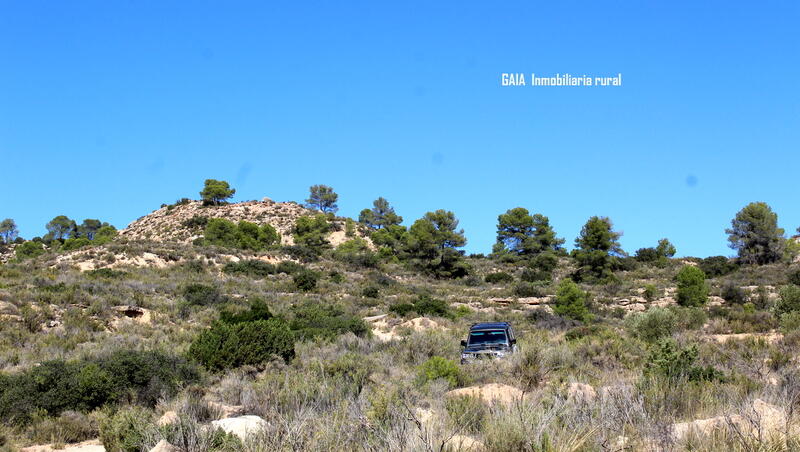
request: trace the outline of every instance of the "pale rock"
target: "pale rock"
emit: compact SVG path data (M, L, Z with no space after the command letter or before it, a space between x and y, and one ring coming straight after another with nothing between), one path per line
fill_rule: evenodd
M597 396L595 389L589 384L573 382L568 386L568 399L579 403L589 403L594 401Z
M444 395L449 398L465 396L475 397L490 405L496 402L508 406L520 401L524 398L524 392L518 388L503 384L492 383L481 385L468 387L451 390Z
M56 449L51 445L42 445L32 446L20 449L20 452L51 452L55 451L66 452L105 452L105 448L98 439L86 441L79 443L65 445L62 449Z
M219 428L228 433L235 435L244 441L250 434L254 434L267 427L267 424L265 420L258 416L252 415L243 416L228 418L212 421L211 425L214 427Z
M178 452L181 450L166 441L167 440L161 439L149 452Z
M484 445L481 441L470 436L457 434L453 436L448 440L446 444L454 450L459 451L463 451L476 452L484 450Z
M442 330L447 329L432 320L424 317L418 317L402 323L397 327L403 328L407 328L417 332L436 329Z
M159 419L156 424L160 426L165 426L177 422L179 419L177 412L171 410L165 412Z
M746 419L739 415L733 415L729 416L720 416L692 421L673 424L672 431L673 440L679 442L685 439L688 435L693 434L705 436L709 435L716 431L730 428L732 427L740 431L748 431L750 426Z

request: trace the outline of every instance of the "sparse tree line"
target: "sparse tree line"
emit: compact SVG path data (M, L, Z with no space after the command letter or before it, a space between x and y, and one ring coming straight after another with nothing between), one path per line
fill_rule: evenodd
M62 251L71 251L87 246L108 243L118 234L116 228L108 223L95 219L85 219L79 224L74 220L64 215L58 215L48 222L45 226L48 232L40 237L35 237L27 241L20 237L15 221L11 219L5 219L0 225L0 245L5 246L16 244L14 251L18 259L25 259L34 257L44 254L47 249Z
M289 251L312 259L331 247L326 237L344 222L349 240L332 252L333 257L347 262L373 265L382 260L402 262L439 278L457 278L466 276L471 272L462 250L468 240L454 213L444 209L428 212L407 227L401 224L403 219L384 197L380 197L359 213L358 225L353 220L337 218L339 196L331 186L312 185L305 206L320 213L298 218L293 231L295 246ZM662 267L676 254L676 247L666 238L659 240L656 246L637 250L631 257L619 245L620 232L615 231L609 217L593 216L586 221L574 243L574 248L569 254L564 247L565 239L558 237L547 216L517 206L498 216L496 242L489 257L498 261L516 263L526 268L526 281L549 281L560 258L572 258L577 268L571 278L578 282L601 283L612 280L614 271L630 269L639 262ZM786 238L784 230L778 227L776 214L765 202L753 202L739 211L726 231L730 247L738 252L733 264L760 265L791 259L800 254L800 247L795 240ZM46 224L47 234L28 241L22 239L14 221L8 218L0 223L0 240L4 244L18 243L17 254L20 258L32 257L44 253L44 246L66 251L109 241L117 232L113 226L95 219L86 219L80 224L62 214ZM237 224L221 218L195 217L184 226L204 229L203 237L195 244L220 246L258 251L280 245L280 234L269 225L258 225L244 221ZM236 191L225 181L207 179L200 193L204 206L225 205ZM377 248L374 252L366 241L354 234L357 226ZM190 202L184 198L175 205ZM719 256L715 265L722 265Z

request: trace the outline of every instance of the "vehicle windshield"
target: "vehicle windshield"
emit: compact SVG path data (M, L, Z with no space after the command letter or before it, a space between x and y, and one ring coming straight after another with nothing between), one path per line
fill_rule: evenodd
M470 332L469 337L468 345L482 345L507 344L507 338L505 330L484 330L482 331L474 331Z

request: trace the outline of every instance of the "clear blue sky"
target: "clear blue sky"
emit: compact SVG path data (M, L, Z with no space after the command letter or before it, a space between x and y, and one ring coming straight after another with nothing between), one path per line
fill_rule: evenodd
M546 215L570 246L589 215L608 215L623 234L622 245L630 252L668 236L682 255L731 255L724 232L734 214L750 200L770 203L788 234L800 225L798 173L800 168L800 6L796 1L498 2L354 2L4 1L0 2L0 162L2 166L0 218L15 218L24 237L42 235L46 221L61 213L76 219L99 218L120 227L181 196L197 198L204 178L226 179L237 189L235 200L270 198L303 201L311 184L329 184L340 194L340 214L354 217L378 195L388 198L409 224L430 209L454 210L466 232L469 252L488 252L495 239L496 215L518 205ZM623 87L500 87L501 72L589 75L623 74Z

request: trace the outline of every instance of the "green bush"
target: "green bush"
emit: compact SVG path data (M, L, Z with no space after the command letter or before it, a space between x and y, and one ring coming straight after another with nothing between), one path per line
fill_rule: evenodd
M779 291L779 299L776 303L775 308L775 313L779 316L786 313L800 311L800 286L792 285L785 285Z
M405 316L412 312L422 316L430 315L451 318L453 315L447 303L443 300L433 298L427 295L422 295L412 303L398 303L390 306L389 310L401 316Z
M100 424L100 439L107 452L139 452L143 450L148 440L152 437L156 430L152 417L153 413L145 408L133 406L123 408L102 420Z
M251 303L249 310L236 313L224 310L220 313L220 321L228 324L232 324L257 321L262 320L268 320L273 317L268 307L264 301L256 297Z
M61 444L66 443L76 443L92 439L98 437L99 429L97 417L74 411L65 411L55 417L41 417L38 413L34 415L31 424L27 430L27 435L33 441L37 443L57 443ZM0 450L4 450L1 446Z
M585 321L590 320L591 316L586 305L587 294L581 290L576 283L568 279L563 279L557 288L555 302L553 308L554 312L559 315L565 317L581 321Z
M631 335L647 342L655 342L660 339L671 336L677 329L678 322L674 312L671 309L655 307L650 309L645 312L628 316L625 320L625 324L626 328Z
M45 253L45 251L42 242L32 241L27 241L20 245L15 248L15 255L19 260L23 260L36 257L41 255Z
M375 299L379 297L379 291L378 287L374 286L367 286L362 289L362 296L368 298L375 298Z
M208 217L197 215L195 215L189 219L184 221L182 224L185 228L190 229L204 229L207 225L209 220Z
M189 305L193 305L206 306L223 303L228 300L225 296L221 295L215 287L197 283L193 283L184 287L183 292L183 297Z
M355 238L340 244L332 254L333 258L356 267L372 268L377 266L379 260L377 254L370 249L368 243L363 238Z
M294 229L294 240L295 244L308 247L318 251L331 245L326 238L327 234L331 229L331 225L328 221L327 216L323 214L318 214L313 216L302 216L297 218Z
M760 309L766 309L771 303L769 295L769 291L763 286L759 285L755 291L753 299L753 302L756 307Z
M423 385L438 379L444 379L451 388L456 387L461 383L463 377L458 366L454 361L438 356L433 356L418 367L418 382Z
M299 272L307 269L302 265L292 261L280 261L276 267L277 273L282 273L290 275Z
M748 296L746 292L733 282L726 282L722 287L720 295L723 299L729 303L734 304L745 304L748 300Z
M334 270L329 273L329 277L330 281L336 284L340 284L347 280L346 279L344 275L341 272Z
M772 313L764 311L756 311L754 305L750 303L742 305L734 305L730 307L722 306L716 306L710 309L711 314L716 317L727 319L728 327L733 333L743 333L766 332L778 327L778 320Z
M677 275L677 302L682 306L701 306L707 303L709 289L705 282L705 273L698 268L690 265L684 265Z
M635 253L635 259L640 262L651 263L657 262L661 256L656 249L657 248L649 247L647 248L642 248L638 249Z
M531 282L550 281L552 278L552 273L538 269L524 268L520 274L520 281Z
M213 218L208 220L204 232L203 243L207 245L212 245L233 248L238 248L237 231L236 224L228 220L220 218Z
M421 295L414 304L415 311L421 315L431 315L445 317L452 316L448 305L443 299L436 299L426 295Z
M780 319L780 323L781 329L784 334L788 334L792 332L800 330L800 311L794 311L781 315Z
M710 278L720 277L726 275L735 271L738 267L734 261L724 256L712 256L701 260L698 265L701 270Z
M16 374L0 374L0 419L18 423L28 423L32 413L43 410L52 416L67 410L88 411L110 404L128 401L152 407L162 397L174 395L182 385L199 380L197 368L180 358L154 351L121 350L93 360L72 361L56 360L43 362L39 365Z
M493 272L495 273L490 273L486 275L484 279L486 283L497 284L501 284L507 282L514 282L514 277L510 274L506 272Z
M658 289L655 285L651 284L648 284L644 286L643 297L649 302L653 301L657 298L658 294Z
M410 303L396 303L389 306L389 311L397 314L402 317L404 317L413 312L415 312L414 304Z
M320 251L316 249L307 246L301 245L293 245L289 246L284 246L281 250L293 258L305 263L314 262L318 260L320 255Z
M348 314L338 307L330 305L322 305L311 303L305 303L300 305L293 306L291 310L293 317L290 322L290 329L295 332L297 338L308 340L317 338L332 339L347 332L351 332L357 336L366 336L369 330L365 322L359 317Z
M240 274L252 277L263 278L269 275L275 274L278 272L275 265L256 259L250 259L237 262L229 262L224 265L222 271L227 274Z
M514 285L513 292L515 296L522 297L544 297L546 294L545 289L541 282L530 282L522 281Z
M677 330L696 330L702 328L708 319L707 315L703 308L697 307L687 307L673 306L669 308L675 315L677 322Z
M175 447L177 451L186 451L231 452L241 452L244 448L241 439L232 433L227 433L220 428L205 428L190 416L180 414L176 421L160 427L159 432L167 442Z
M92 241L87 238L83 237L78 237L76 238L70 238L65 240L60 249L63 252L76 250L86 246L92 245Z
M179 266L189 272L199 274L206 272L206 264L200 259L193 259L182 262Z
M451 422L454 429L459 430L463 430L470 433L478 433L482 430L485 423L489 416L488 409L481 399L471 396L458 396L445 399L445 407Z
M550 275L558 266L558 257L553 251L546 251L536 255L536 256L531 259L528 265L530 269L539 271Z
M255 251L259 251L279 243L281 237L274 228L267 224L260 227L257 224L245 221L241 221L237 224L225 219L219 218L213 218L208 220L204 230L203 244L238 249L246 249Z
M306 292L313 291L316 287L319 277L319 276L316 272L309 270L305 269L292 274L293 282L296 288L301 291Z
M267 320L260 320L237 323L227 323L219 322L197 336L190 346L189 355L211 370L218 370L234 368L244 365L261 365L275 358L281 358L287 361L294 357L294 336L286 322L280 319L274 318Z
M671 381L685 379L689 381L724 381L725 377L721 372L710 366L699 366L695 365L698 355L697 347L693 345L686 347L679 347L675 341L670 339L662 339L650 354L645 369L645 374L663 377Z
M124 271L116 270L109 268L100 268L85 272L85 275L92 278L97 278L118 279L126 277L128 273Z
M800 268L796 268L789 272L788 277L788 282L793 285L800 286Z
M375 364L360 353L348 352L343 355L330 362L325 363L324 368L325 374L331 377L340 379L349 388L353 394L358 395L369 382L369 378L375 369Z

